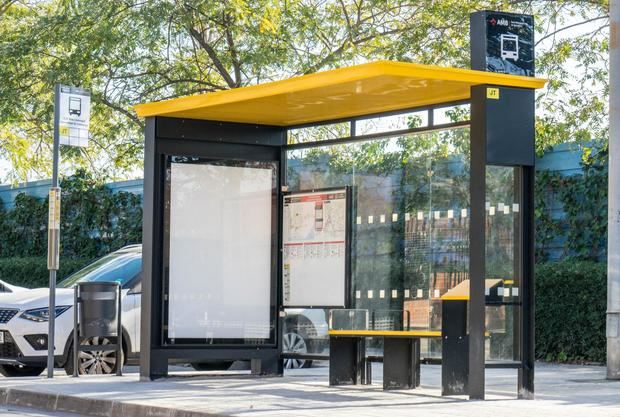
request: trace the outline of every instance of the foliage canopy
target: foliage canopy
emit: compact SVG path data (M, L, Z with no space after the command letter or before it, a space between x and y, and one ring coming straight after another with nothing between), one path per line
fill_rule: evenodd
M0 5L0 137L0 156L11 161L10 181L49 176L52 131L53 85L57 82L85 87L93 91L91 146L86 149L63 149L64 171L85 167L99 177L122 178L138 175L141 163L143 122L137 118L131 107L136 103L238 87L375 59L387 59L463 67L469 66L468 14L474 10L497 9L535 14L538 29L538 73L551 79L550 88L539 97L538 149L570 139L583 140L606 135L605 105L607 92L607 0L522 1L492 0L420 0L415 2L404 0L121 0L1 0Z

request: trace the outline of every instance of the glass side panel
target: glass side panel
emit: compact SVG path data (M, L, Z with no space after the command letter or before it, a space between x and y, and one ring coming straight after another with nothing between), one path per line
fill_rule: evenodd
M365 119L360 119L355 122L355 131L357 136L387 132L428 126L428 111L419 111L415 112Z
M287 130L287 142L290 144L306 143L341 138L350 136L350 122L342 122L333 124L319 125Z
M433 116L434 124L436 125L452 123L468 120L470 119L470 106L468 103L454 106L444 107L438 108L433 110Z
M333 309L329 311L329 330L371 330L370 321L369 310L365 309Z
M515 167L488 166L486 176L487 187L486 218L486 278L499 280L499 284L492 290L486 302L493 304L486 307L487 350L486 355L487 360L499 360L506 361L519 360L519 316L520 308L518 304L521 299L519 291L520 277L518 246L518 229L521 211L515 190L518 186L516 180L518 171Z
M352 281L351 290L352 308L373 311L399 311L398 318L382 320L383 325L394 327L405 327L404 311L408 312L409 328L418 330L441 330L441 295L468 277L469 173L469 126L455 129L420 133L353 143L290 151L287 158L287 184L292 191L348 186L353 188L352 239ZM440 355L440 341L423 342L423 356ZM318 335L325 343L315 344L317 351L327 353L327 332ZM309 319L314 328L322 328L325 320L316 315L317 319ZM317 314L307 308L303 315ZM286 331L294 331L294 325L289 325Z
M375 310L371 312L371 325L373 330L382 331L401 331L410 330L410 312L406 310Z

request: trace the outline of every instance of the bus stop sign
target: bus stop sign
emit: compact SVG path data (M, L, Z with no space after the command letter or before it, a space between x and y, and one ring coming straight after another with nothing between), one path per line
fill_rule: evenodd
M88 146L89 125L90 117L90 92L80 88L61 85L60 90L59 115L59 132L60 144L64 145L85 147Z

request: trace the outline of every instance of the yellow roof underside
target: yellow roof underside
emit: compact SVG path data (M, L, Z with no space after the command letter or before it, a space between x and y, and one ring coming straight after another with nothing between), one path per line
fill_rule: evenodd
M543 87L546 81L542 79L470 70L388 61L379 61L360 65L326 71L258 85L137 105L135 109L139 117L161 116L282 126L289 126L352 117L468 99L470 95L470 87L479 84L486 84L536 89Z

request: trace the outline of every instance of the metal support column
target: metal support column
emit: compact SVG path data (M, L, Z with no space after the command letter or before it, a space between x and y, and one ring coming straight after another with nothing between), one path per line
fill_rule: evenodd
M470 176L470 205L471 209L469 234L470 248L469 270L470 278L469 327L469 366L468 389L470 399L484 399L485 391L485 266L486 256L485 252L486 232L485 226L486 176L486 111L485 107L486 97L486 86L477 86L472 88L470 153L471 151Z
M521 344L520 348L522 365L518 374L518 397L524 399L534 399L535 338L534 272L535 243L534 230L534 176L535 170L533 166L525 166L516 170L521 179L520 196L519 200L522 208L521 217L521 242L520 246L522 278L521 285L522 290L521 324L520 328L521 338Z

